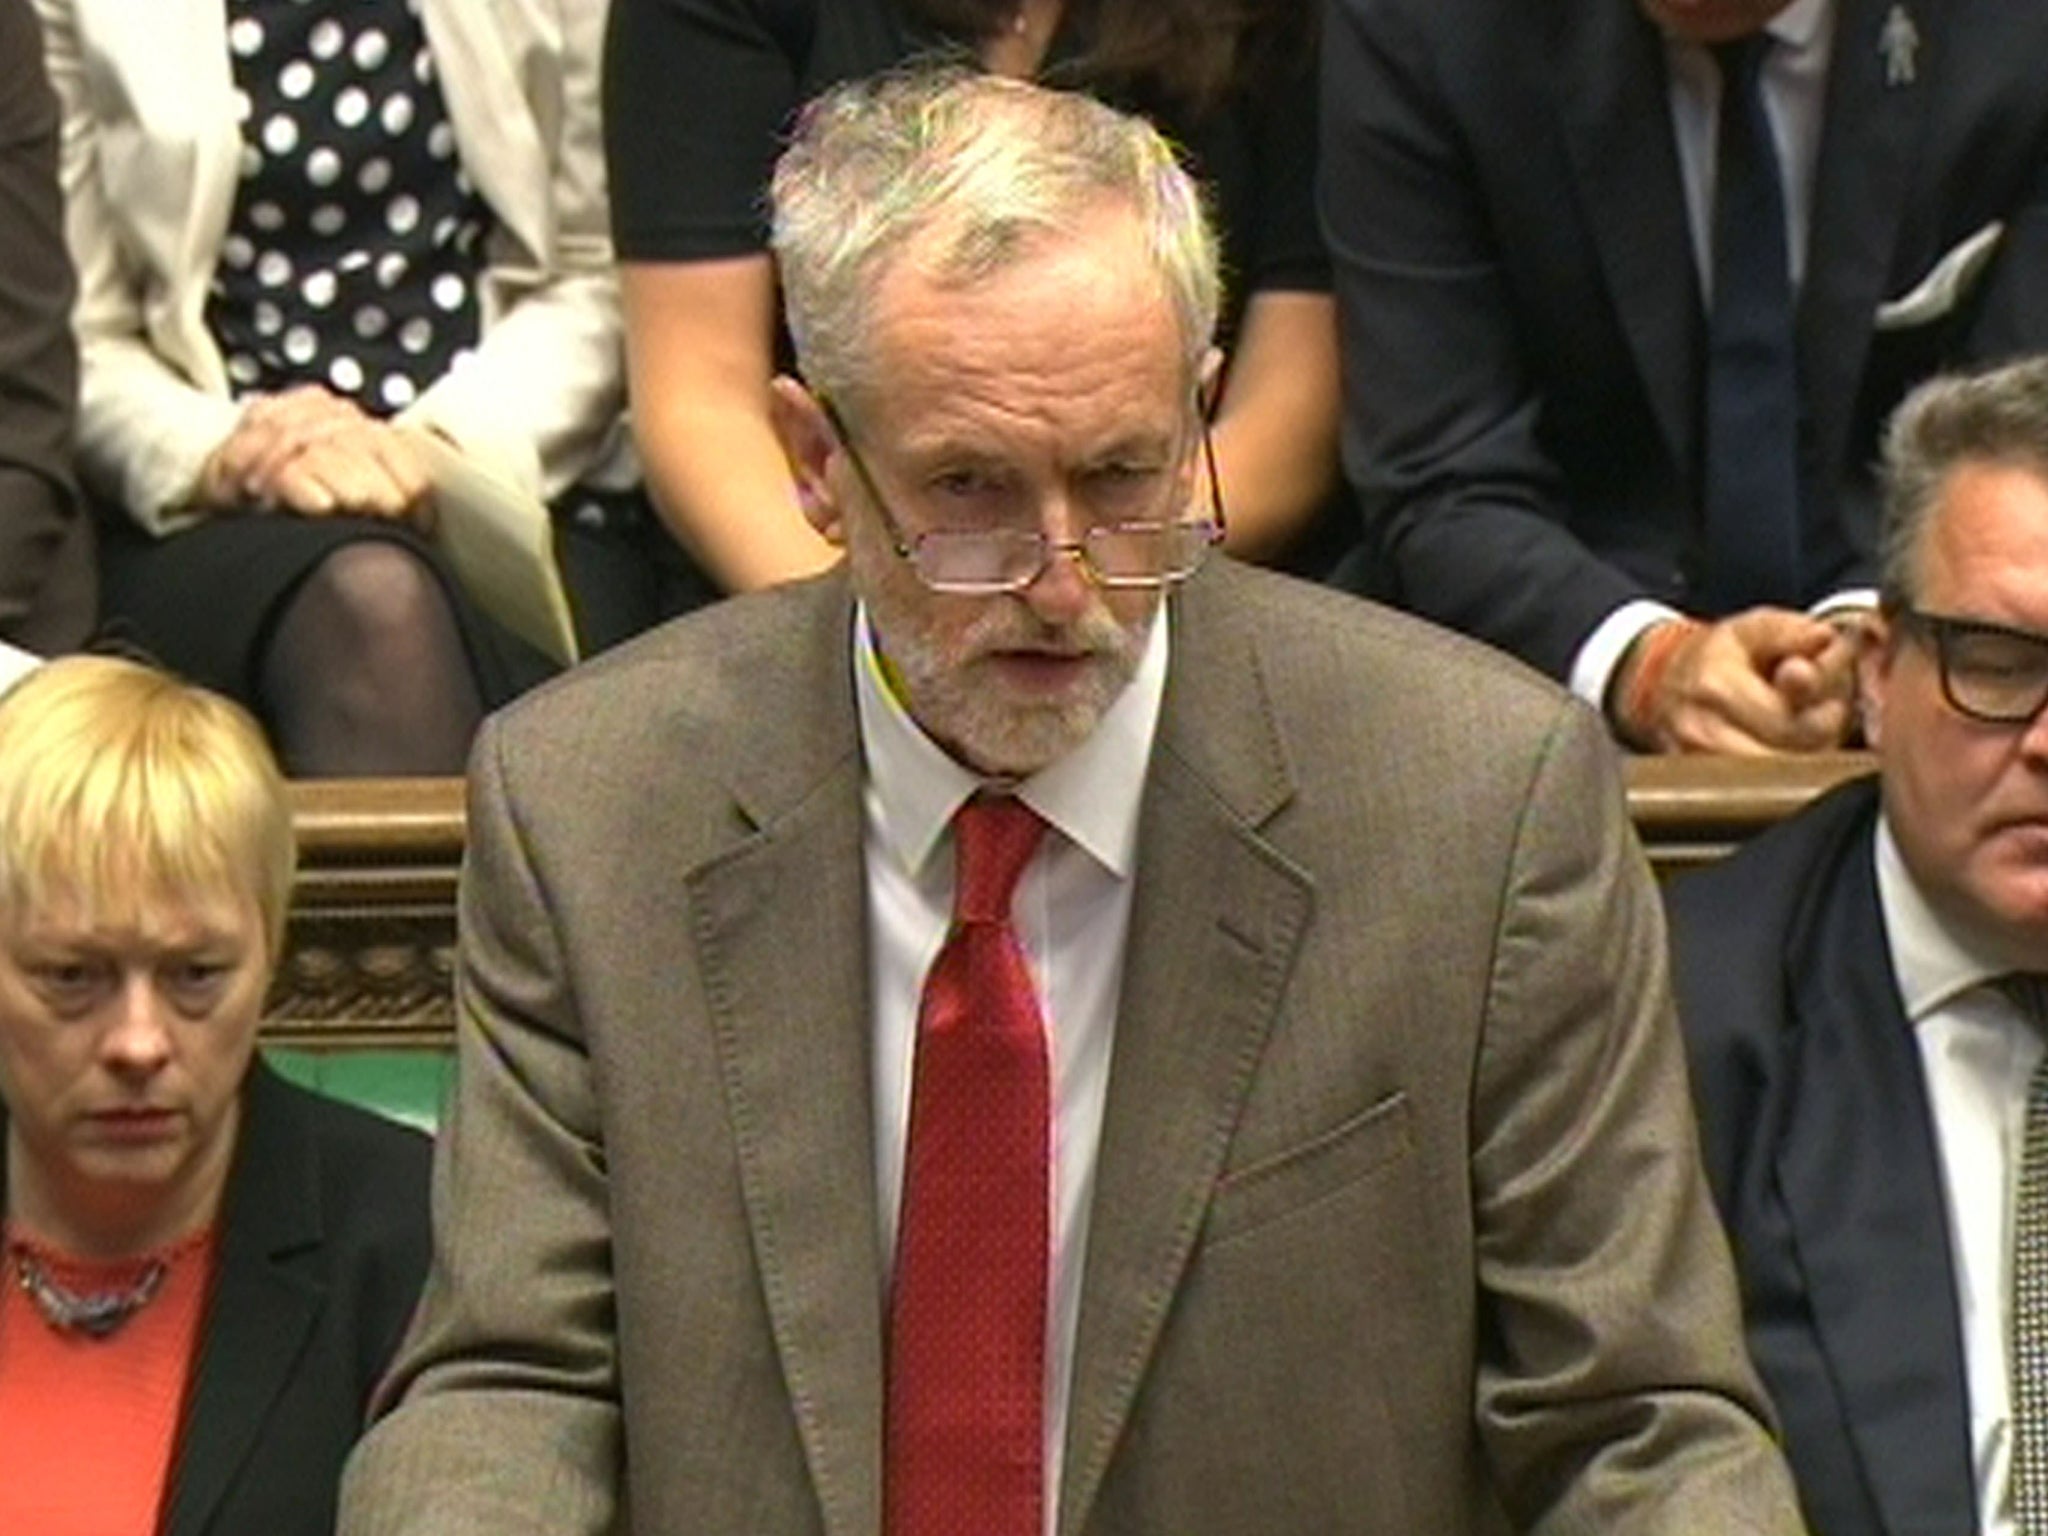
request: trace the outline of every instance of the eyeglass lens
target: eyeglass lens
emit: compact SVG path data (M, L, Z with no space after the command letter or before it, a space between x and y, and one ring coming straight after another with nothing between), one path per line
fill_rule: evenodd
M1942 624L1935 627L1945 689L1952 704L1963 713L1991 723L2014 724L2030 721L2048 700L2048 639L1993 627Z
M1015 589L1031 584L1063 546L1055 546L1041 532L1022 530L939 531L926 532L915 539L913 556L920 578L935 588L960 592L990 592ZM1074 547L1096 580L1105 585L1149 586L1182 578L1197 568L1213 537L1210 523L1152 523L1110 524L1089 529Z

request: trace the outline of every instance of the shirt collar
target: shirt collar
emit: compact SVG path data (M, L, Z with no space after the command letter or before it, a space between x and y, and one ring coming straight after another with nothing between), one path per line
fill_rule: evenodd
M1087 739L1016 787L1014 791L1046 821L1116 876L1128 880L1135 867L1138 821L1145 777L1162 703L1169 658L1169 603L1159 604L1136 672ZM865 604L859 604L855 615L856 699L873 823L904 869L916 874L931 856L957 809L988 781L956 761L925 734L887 684Z
M1973 951L1965 939L1943 920L1906 864L1886 819L1880 816L1874 843L1878 896L1898 988L1908 1022L1915 1025L1968 990L2003 975L2011 968Z
M1765 25L1765 31L1777 43L1795 51L1804 51L1820 42L1833 18L1838 0L1795 0Z

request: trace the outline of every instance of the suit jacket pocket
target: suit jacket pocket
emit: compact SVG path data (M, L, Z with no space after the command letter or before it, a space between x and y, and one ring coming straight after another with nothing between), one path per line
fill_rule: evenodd
M1227 1243L1327 1198L1406 1155L1411 1146L1410 1112L1405 1091L1397 1090L1333 1128L1296 1147L1222 1175L1213 1194L1204 1239L1211 1246Z
M1997 250L2006 229L2002 221L1994 221L1982 227L1947 251L1908 293L1879 304L1875 317L1875 329L1881 332L1907 330L1932 324L1951 315L1975 286Z

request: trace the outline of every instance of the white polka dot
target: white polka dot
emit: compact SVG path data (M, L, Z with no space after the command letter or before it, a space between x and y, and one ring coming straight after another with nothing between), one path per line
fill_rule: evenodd
M250 17L242 17L233 22L229 29L229 41L231 50L238 58L251 58L261 51L266 36L260 21Z
M264 157L256 147L245 142L240 148L238 158L238 173L241 179L250 180L257 176L264 163Z
M266 200L256 202L248 208L248 221L257 228L266 232L281 231L287 220L281 205Z
M340 178L344 167L341 155L330 146L322 145L311 150L306 159L306 172L309 183L317 187L333 186Z
M351 49L351 56L358 68L364 71L374 71L384 63L389 55L389 43L384 33L378 29L372 28L359 35Z
M246 236L239 233L231 233L222 239L221 260L227 266L239 270L248 268L255 259L253 243Z
M330 239L340 233L346 225L346 215L342 206L332 203L324 203L315 207L309 216L309 226L315 233Z
M329 366L328 377L337 389L350 393L360 390L365 380L363 368L357 360L347 355L341 355L334 358Z
M459 221L454 215L445 215L434 223L432 234L432 243L438 247L449 244L458 227Z
M431 343L433 334L431 322L423 317L415 317L404 322L397 333L400 349L411 355L419 355L425 352Z
M380 286L388 290L396 286L405 276L409 268L408 260L402 253L388 252L377 259L375 270L376 280Z
M276 155L286 155L297 146L299 139L298 124L291 118L281 113L268 119L262 127L261 140L265 149Z
M232 93L232 111L237 124L246 124L253 113L253 104L250 97L237 87Z
M413 72L416 79L422 84L430 82L434 75L434 67L431 53L428 47L422 46L416 54L413 61Z
M369 267L371 260L369 253L361 249L352 249L344 254L336 264L336 270L344 275Z
M325 270L309 273L301 283L301 292L307 304L316 309L325 309L335 301L338 289L338 280L333 272Z
M244 353L233 353L226 359L226 370L232 382L245 386L254 385L262 374L256 359Z
M279 334L283 328L284 322L281 309L275 303L265 300L256 303L253 308L254 325L258 334L265 337L273 337Z
M337 94L333 109L335 120L344 128L352 128L361 124L369 115L370 105L368 94L359 87L350 85Z
M308 46L313 58L321 60L331 60L340 53L345 43L345 35L342 27L330 18L317 22L309 34Z
M301 59L295 59L283 67L278 76L278 86L281 93L289 100L302 100L311 92L316 80L315 71L309 63Z
M255 271L258 280L263 286L273 288L281 287L290 282L293 274L292 262L280 251L269 250L262 253L256 263Z
M452 273L443 273L435 278L431 286L431 296L434 303L443 310L451 313L457 311L463 303L467 292L466 285L461 277Z
M416 395L416 389L411 380L402 375L390 374L385 376L379 387L379 393L385 404L395 409L409 405Z
M295 325L286 332L283 342L283 351L288 360L297 365L303 365L311 361L317 352L317 340L311 327L304 325Z
M386 210L386 223L393 233L403 235L410 233L418 224L421 214L419 201L409 194L402 193L391 200Z
M390 162L382 157L372 157L363 164L357 173L357 185L363 192L374 195L380 193L391 183L392 167Z
M364 305L357 309L352 318L352 327L356 335L366 340L370 340L382 335L389 325L389 317L386 311L376 305Z
M395 137L404 133L412 123L416 111L410 97L403 95L393 95L386 98L379 108L378 114L380 122L387 134Z
M445 120L434 124L429 131L426 142L429 154L436 159L447 159L455 152L455 137L452 125Z

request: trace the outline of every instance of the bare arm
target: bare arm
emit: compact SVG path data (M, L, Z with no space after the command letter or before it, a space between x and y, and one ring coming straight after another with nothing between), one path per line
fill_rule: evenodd
M800 512L791 475L771 425L768 406L776 291L770 258L764 254L705 261L627 262L622 269L629 375L636 439L653 499L670 531L717 582L728 590L748 590L817 571L837 559L837 552L812 531Z
M1336 481L1339 386L1335 301L1329 293L1266 291L1255 294L1247 306L1214 425L1214 441L1229 527L1226 547L1244 559L1274 559L1302 534Z

